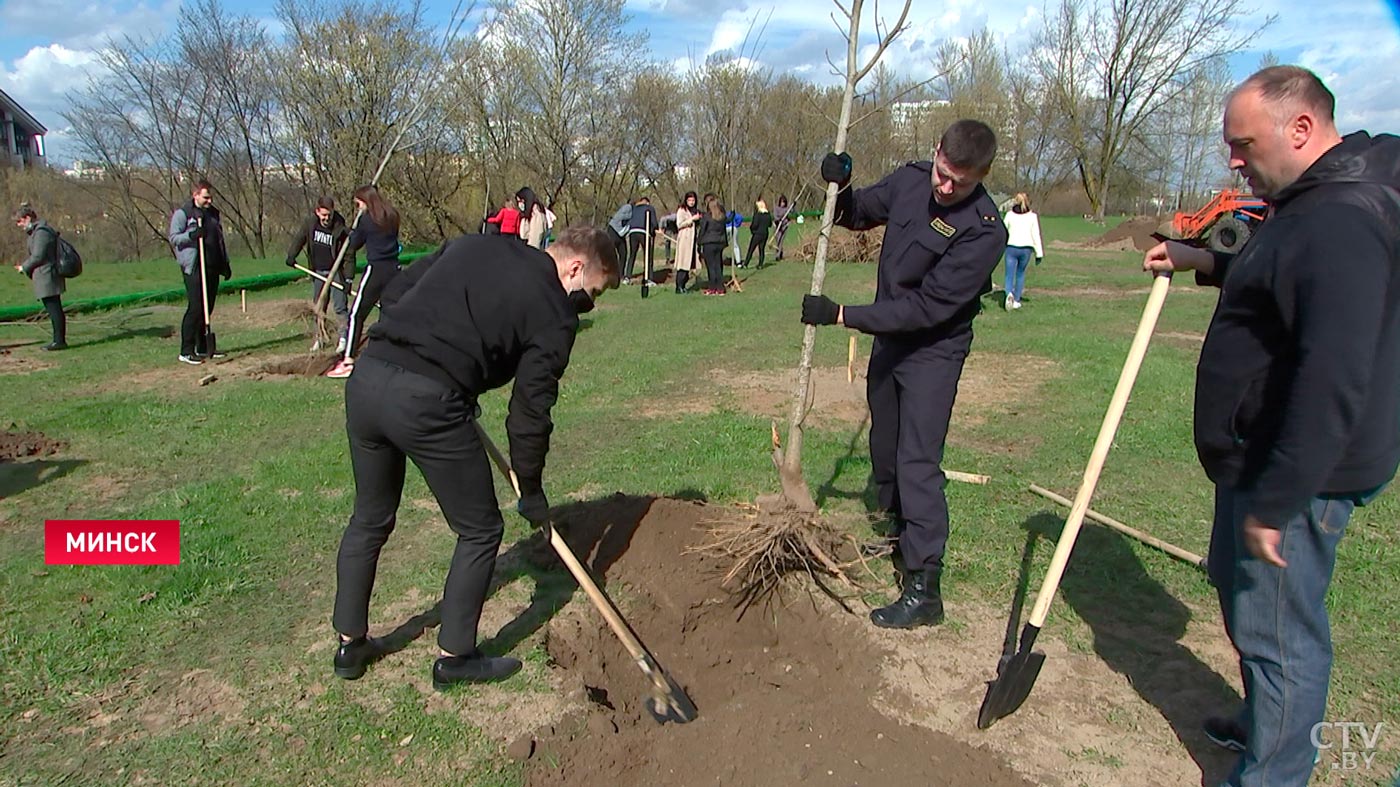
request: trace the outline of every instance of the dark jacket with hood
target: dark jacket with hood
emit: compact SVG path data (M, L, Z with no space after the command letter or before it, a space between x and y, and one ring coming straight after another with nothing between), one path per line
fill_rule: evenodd
M1221 295L1199 359L1195 397L1195 443L1203 468L1214 483L1250 493L1252 514L1267 526L1280 527L1318 496L1360 497L1387 484L1400 462L1400 190L1400 137L1359 132L1347 136L1272 200L1272 212L1236 256L1217 254L1212 276L1197 276L1199 283L1221 286Z
M307 248L309 267L315 271L322 272L330 270L337 254L342 246L348 241L350 233L344 217L337 211L333 211L329 227L323 227L318 216L314 212L307 220L293 239L287 253L287 259L295 260L304 248ZM347 258L342 262L341 273L354 271L354 255L347 252Z

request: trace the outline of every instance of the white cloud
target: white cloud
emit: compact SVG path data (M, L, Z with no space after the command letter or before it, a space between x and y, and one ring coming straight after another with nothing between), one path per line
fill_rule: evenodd
M54 128L62 123L61 115L67 104L65 96L71 91L84 87L93 73L100 68L98 56L94 51L74 50L58 44L52 44L45 47L35 47L9 65L0 64L0 86L45 125Z
M165 0L154 5L142 0L133 5L127 2L100 3L87 0L47 0L41 3L34 0L0 0L0 29L8 31L25 31L53 37L52 42L74 49L98 49L110 39L118 39L126 35L143 36L163 32L172 21L179 18L180 0Z

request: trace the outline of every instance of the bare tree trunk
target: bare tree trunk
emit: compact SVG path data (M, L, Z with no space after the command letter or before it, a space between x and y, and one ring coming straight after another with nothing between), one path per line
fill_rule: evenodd
M808 324L804 329L802 350L798 368L798 378L791 411L786 449L774 446L774 461L778 468L784 497L789 504L802 511L816 511L816 503L802 473L801 458L804 423L810 407L812 362L817 328ZM846 33L847 49L845 80L833 151L844 152L851 123L851 112L858 83L878 62L885 49L904 29L912 0L905 0L898 22L886 31L881 31L878 17L875 22L879 38L877 50L863 66L858 64L859 32L863 0L853 0L848 12L838 1L837 5L848 17L849 27ZM811 295L821 295L825 277L830 233L834 223L838 185L827 184L821 229L818 238L810 290Z

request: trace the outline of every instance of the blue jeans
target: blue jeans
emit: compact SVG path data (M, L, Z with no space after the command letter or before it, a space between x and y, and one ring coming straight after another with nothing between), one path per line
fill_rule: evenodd
M1009 297L1016 301L1020 301L1024 288L1026 271L1035 250L1027 247L1008 246L1005 251L1005 290Z
M1325 597L1333 572L1337 547L1355 505L1349 499L1313 498L1308 508L1283 524L1280 552L1288 566L1280 569L1250 555L1242 539L1243 520L1252 507L1248 492L1217 486L1214 522L1208 561L1209 575L1219 594L1226 630L1238 653L1245 690L1245 708L1240 722L1248 732L1248 744L1227 782L1227 787L1303 787L1312 773L1316 751L1310 739L1313 726L1324 719L1332 659L1332 649Z

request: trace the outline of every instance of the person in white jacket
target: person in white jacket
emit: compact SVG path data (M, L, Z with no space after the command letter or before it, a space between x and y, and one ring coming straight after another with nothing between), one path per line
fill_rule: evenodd
M1037 265L1044 257L1038 214L1030 210L1030 203L1026 193L1017 193L1013 199L1013 209L1003 218L1009 237L1004 259L1006 299L1004 305L1008 311L1021 308L1026 272L1033 255Z

